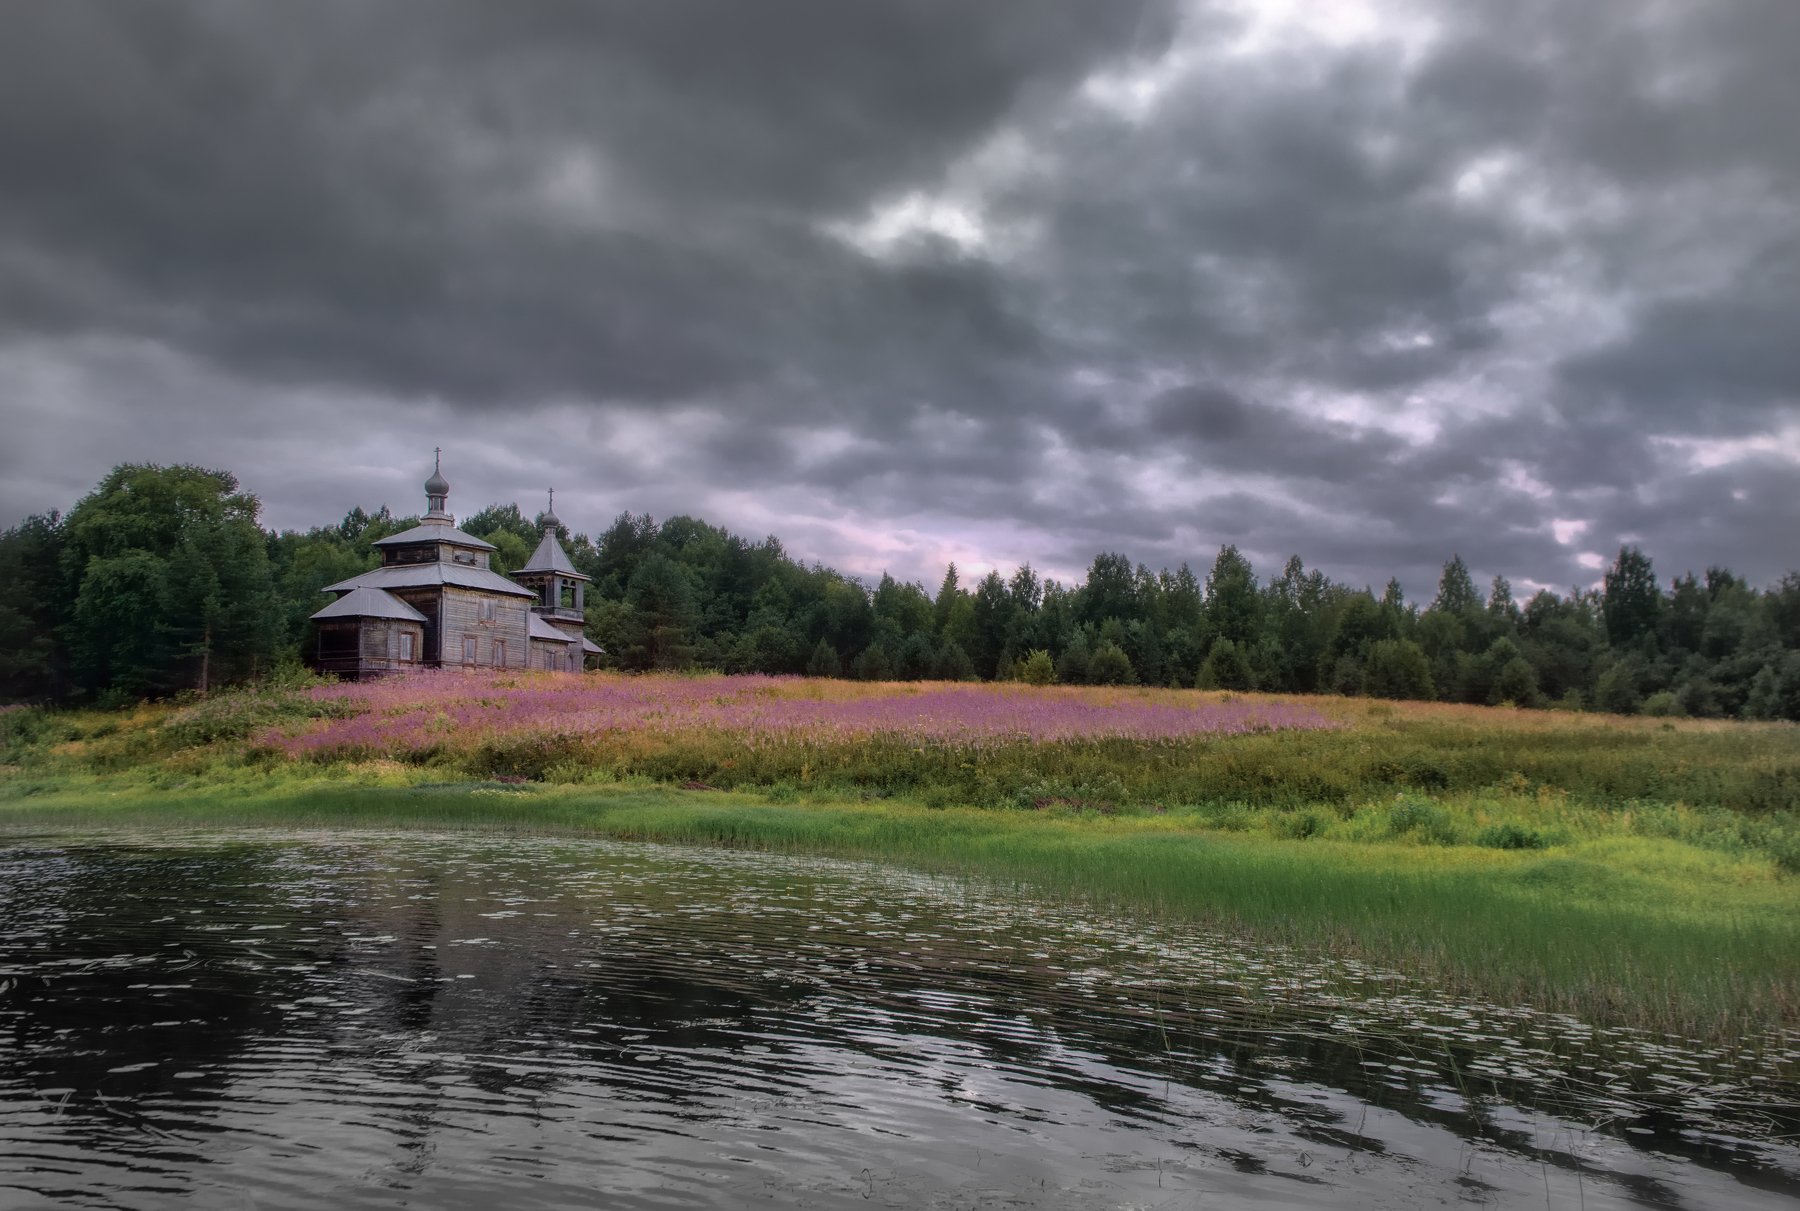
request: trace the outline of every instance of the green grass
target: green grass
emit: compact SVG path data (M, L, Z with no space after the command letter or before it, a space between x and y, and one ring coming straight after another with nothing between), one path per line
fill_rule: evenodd
M1657 720L1319 699L1343 729L1161 743L1111 741L918 748L888 742L743 744L716 733L592 737L569 750L486 741L417 761L290 762L255 744L264 728L301 723L321 710L301 694L271 691L220 696L195 706L102 712L0 714L0 831L181 827L512 829L715 844L870 858L1018 883L1043 894L1379 963L1471 996L1722 1042L1800 1026L1800 727ZM683 792L684 781L722 789Z

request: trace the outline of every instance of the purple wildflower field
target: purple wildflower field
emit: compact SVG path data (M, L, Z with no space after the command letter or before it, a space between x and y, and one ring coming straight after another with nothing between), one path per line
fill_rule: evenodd
M348 716L318 720L298 732L270 731L259 739L291 755L320 757L353 752L399 754L444 746L458 747L493 736L528 733L598 737L606 734L711 732L735 735L746 746L768 739L827 743L882 736L923 744L987 745L1101 738L1165 741L1276 730L1311 730L1341 726L1312 708L1278 701L1209 700L1190 694L988 684L875 685L771 676L629 676L598 674L469 674L446 672L313 689L310 696L349 708Z

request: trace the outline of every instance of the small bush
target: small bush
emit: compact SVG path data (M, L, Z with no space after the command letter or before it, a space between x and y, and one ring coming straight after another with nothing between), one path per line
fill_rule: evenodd
M1327 819L1315 810L1277 812L1270 818L1270 830L1273 835L1285 839L1300 840L1321 835L1325 832L1328 825Z
M564 770L572 765L593 764L593 755L585 738L574 735L550 732L510 734L490 737L477 746L466 759L465 770L476 776L500 778L521 778L537 781L544 781L552 770Z
M1390 837L1411 837L1433 844L1454 844L1457 839L1453 822L1447 810L1431 800L1408 796L1398 796L1389 811L1387 832Z
M1092 654L1088 668L1088 679L1092 684L1105 685L1133 684L1137 679L1127 654L1115 643L1109 640L1102 643Z
M1678 717L1684 713L1675 694L1669 691L1660 691L1645 698L1640 709L1642 714L1652 717Z
M1444 766L1438 762L1424 757L1415 757L1405 763L1404 769L1405 781L1411 785L1423 790L1442 790L1450 785L1450 775Z
M1047 685L1055 683L1057 678L1054 663L1046 650L1034 649L1027 655L1025 659L1017 664L1015 670L1017 680L1032 685Z
M1230 639L1220 638L1213 644L1197 676L1196 687L1202 689L1248 690L1253 688L1254 676L1247 657L1241 648Z
M1790 831L1774 832L1764 839L1762 847L1771 857L1779 869L1788 874L1800 875L1800 834Z
M1482 847L1507 850L1532 850L1546 848L1549 843L1545 837L1535 830L1529 829L1512 822L1489 825L1474 837L1474 844Z

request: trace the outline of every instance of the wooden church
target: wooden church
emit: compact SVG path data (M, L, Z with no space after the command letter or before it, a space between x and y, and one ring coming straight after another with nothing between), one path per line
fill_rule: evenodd
M441 461L424 485L429 509L417 527L376 541L381 566L325 588L339 597L312 616L317 636L313 665L319 670L357 679L429 668L580 670L600 649L584 636L584 591L590 579L576 569L555 534L560 522L551 510L542 518L542 537L527 563L507 578L488 566L494 546L457 528L446 506L450 486L441 474Z

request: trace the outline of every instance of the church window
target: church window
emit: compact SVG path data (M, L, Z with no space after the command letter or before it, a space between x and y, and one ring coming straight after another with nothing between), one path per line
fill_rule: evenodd
M411 632L403 632L398 636L399 642L399 648L398 659L403 662L412 662L415 658L414 642L415 638Z
M463 663L472 665L477 659L477 639L473 636L464 636L462 641L463 651Z
M496 639L493 643L493 663L497 666L504 667L507 663L506 640Z
M496 602L492 599L482 599L479 604L479 617L482 622L495 622L497 615L497 609Z

